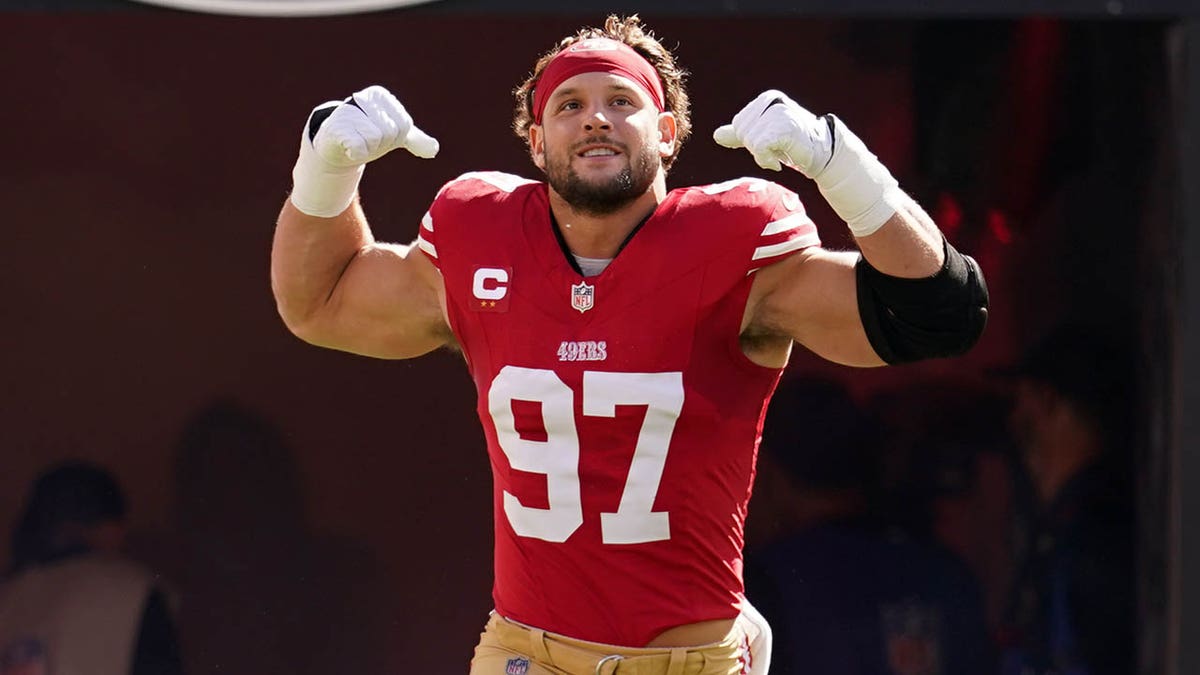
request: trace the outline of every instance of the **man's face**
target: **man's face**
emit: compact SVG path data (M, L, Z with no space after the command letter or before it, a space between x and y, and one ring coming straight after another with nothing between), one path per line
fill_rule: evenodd
M648 95L631 81L618 75L596 72L577 75L563 82L549 98L540 125L531 129L531 148L535 162L545 171L549 185L574 208L584 213L598 215L613 213L646 193L660 173L662 155L674 148L674 119L659 113Z

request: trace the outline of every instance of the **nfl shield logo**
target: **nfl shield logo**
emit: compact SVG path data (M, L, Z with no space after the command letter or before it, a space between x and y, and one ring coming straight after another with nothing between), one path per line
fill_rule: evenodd
M572 285L572 307L582 313L592 308L594 303L594 286L588 284L584 281L577 285Z
M526 675L529 668L529 659L522 657L516 657L508 660L506 666L505 675Z

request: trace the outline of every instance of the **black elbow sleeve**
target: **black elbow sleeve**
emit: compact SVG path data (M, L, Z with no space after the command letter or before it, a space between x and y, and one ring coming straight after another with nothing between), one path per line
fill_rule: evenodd
M920 279L906 279L880 273L861 256L856 267L858 307L866 334L872 346L881 359L890 364L906 363L928 358L962 355L978 341L986 325L988 306L988 293L982 272L975 260L961 254L945 241L945 264L934 276Z

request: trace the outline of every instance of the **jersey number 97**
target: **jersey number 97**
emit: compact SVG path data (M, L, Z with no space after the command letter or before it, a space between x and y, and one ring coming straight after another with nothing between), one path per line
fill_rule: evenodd
M525 507L517 496L505 490L503 496L505 514L517 535L564 543L583 523L579 470L580 446L575 417L575 393L551 370L506 366L496 376L488 392L489 411L495 425L498 442L513 469L546 475L549 508ZM634 544L670 539L669 513L652 511L666 461L670 441L684 401L682 372L634 373L584 371L582 381L582 415L615 418L617 405L647 405L647 411L637 438L634 453L617 511L600 513L602 539L605 544ZM520 437L516 429L512 404L513 400L540 402L547 440L532 441Z

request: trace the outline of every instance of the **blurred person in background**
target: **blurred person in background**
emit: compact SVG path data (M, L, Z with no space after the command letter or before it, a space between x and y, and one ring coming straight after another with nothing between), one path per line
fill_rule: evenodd
M748 596L767 618L776 636L771 672L778 674L867 675L950 675L990 672L994 669L979 588L967 567L947 551L907 535L877 511L881 445L890 442L878 420L858 405L842 385L833 380L797 379L783 381L768 411L761 447L760 468L755 488L756 511L750 520L773 519L769 527L755 527L760 536L771 537L748 552L745 572Z
M347 535L315 529L310 521L303 469L287 436L269 416L240 401L222 396L196 410L184 423L173 453L174 502L168 530L141 534L131 543L141 558L168 574L182 604L176 620L186 648L184 666L189 673L219 673L223 675L328 675L336 673L375 675L402 671L388 660L401 624L392 611L393 591L372 550Z
M1034 500L1033 516L1009 602L1004 633L1004 675L1126 675L1135 671L1134 505L1132 495L1132 423L1137 417L1132 351L1122 333L1103 326L1073 323L1060 326L1034 344L1007 375L1013 379L1013 403L1010 422L1028 472Z
M886 427L887 446L882 454L881 498L889 523L900 527L913 537L950 550L972 570L983 594L989 629L994 632L1001 623L1013 574L1014 538L1025 524L1026 512L1017 508L1029 491L1007 425L1008 400L1005 392L988 378L939 376L912 381L873 394L868 404Z
M123 556L127 500L113 475L104 468L84 462L69 462L50 469L37 479L12 535L12 564L0 587L0 675L177 675L182 672L180 653L172 611L157 574Z

